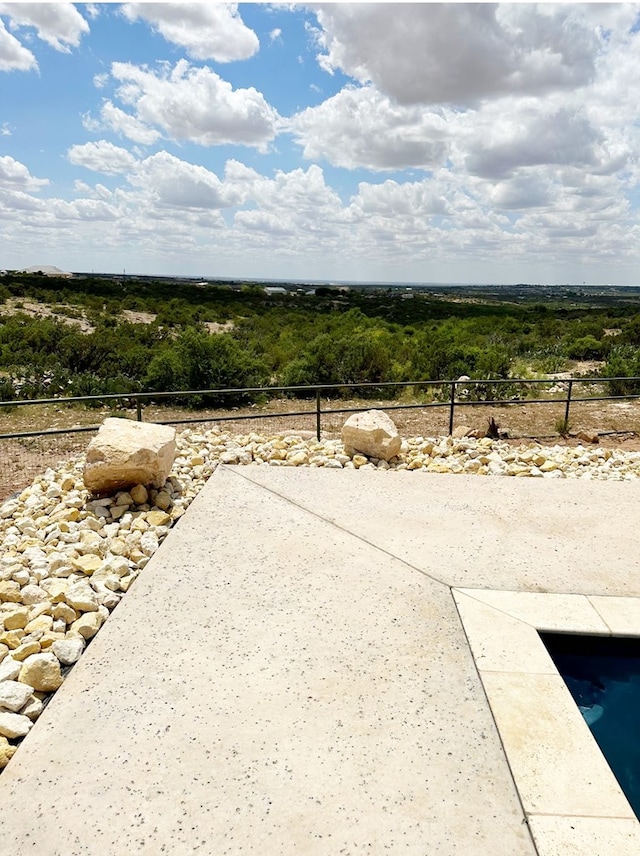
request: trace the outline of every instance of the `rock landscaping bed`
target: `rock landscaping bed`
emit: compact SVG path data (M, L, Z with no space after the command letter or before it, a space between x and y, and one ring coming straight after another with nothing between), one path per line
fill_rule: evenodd
M372 458L345 447L341 440L329 439L321 442L298 435L266 436L254 433L237 437L214 429L204 432L189 429L177 434L177 456L165 485L155 490L141 484L109 496L93 497L83 482L84 454L48 469L28 487L0 505L0 768L5 767L47 702L167 535L172 524L179 519L219 463L234 465L295 466L374 470L389 473L404 470L426 473L458 473L491 476L632 480L640 476L640 452L584 444L543 446L536 442L513 442L469 437L416 437L402 440L399 452L388 460Z

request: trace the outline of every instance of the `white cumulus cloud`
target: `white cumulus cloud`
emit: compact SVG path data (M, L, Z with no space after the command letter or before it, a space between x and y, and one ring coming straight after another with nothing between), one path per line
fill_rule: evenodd
M101 122L88 118L84 123L89 130L96 130L105 127L114 131L118 134L142 145L151 145L161 138L160 131L150 127L139 119L116 106L109 100L105 100L100 110Z
M160 206L179 209L220 209L234 204L238 201L238 197L233 190L226 187L215 174L201 166L188 163L177 158L165 151L161 151L140 162L129 180L135 186L143 188L146 194Z
M255 33L244 24L238 12L237 4L177 3L145 3L126 3L122 8L123 14L131 21L140 19L147 22L168 41L185 48L190 57L200 60L212 59L220 63L247 59L257 53L259 42Z
M447 157L449 129L441 113L426 111L420 107L398 105L371 86L361 88L347 87L318 106L308 108L294 116L288 127L302 146L305 159L324 159L333 164L350 169L365 167L374 170L394 170L410 167L432 168L440 165Z
M117 92L118 98L136 112L132 114L137 127L158 128L174 140L186 140L207 146L226 144L242 144L262 149L275 137L279 116L255 88L235 89L207 67L193 67L185 60L180 60L173 69L164 68L156 72L128 63L113 63L111 70L112 77L121 82ZM120 130L127 135L126 124L121 116ZM145 142L138 136L131 136L136 142ZM112 115L116 112L110 107Z
M8 33L3 22L0 18L0 71L8 71L15 70L26 71L37 68L37 62L33 53L22 45L12 34Z
M256 175L250 189L249 199L256 205L253 209L239 211L235 216L235 226L252 231L266 230L265 235L296 234L301 240L310 235L326 235L334 231L335 223L342 220L341 201L335 191L326 184L323 171L318 165L311 165L307 170L295 169L289 172L278 171L273 179ZM248 173L243 174L237 165L227 164L227 177L236 176L241 183L251 177Z
M26 166L12 157L8 156L0 156L0 188L23 191L36 191L42 187L49 184L48 179L39 179L32 176Z
M69 2L43 3L0 3L0 15L8 16L13 27L34 27L39 38L55 49L62 52L69 52L71 47L77 47L80 43L82 36L89 32L89 25L78 11L74 4Z
M67 153L68 160L75 165L82 166L91 170L113 175L130 172L138 161L130 152L107 141L106 140L71 146Z
M497 117L491 127L486 129L486 134L474 141L468 140L469 152L466 158L466 167L469 172L487 178L503 178L519 167L546 164L569 164L595 167L597 163L595 147L602 139L601 133L591 125L585 117L564 108L550 112L543 112L538 105L531 105L528 116L523 109L514 116L507 114Z
M68 202L62 199L51 200L49 207L50 212L59 220L65 220L86 222L97 221L113 221L117 220L119 213L117 208L103 201L89 198L84 198Z
M586 23L580 12L567 5L544 8L543 4L388 3L376 4L336 4L320 6L317 16L322 29L317 38L325 52L318 58L326 70L340 69L361 83L371 82L384 93L404 104L442 104L471 105L487 97L510 93L538 93L588 84L594 77L594 63L600 44L593 28Z

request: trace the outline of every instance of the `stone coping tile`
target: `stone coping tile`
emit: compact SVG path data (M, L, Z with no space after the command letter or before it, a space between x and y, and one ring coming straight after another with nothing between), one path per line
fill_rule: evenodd
M608 764L600 751L561 676L495 672L483 672L482 679L489 702L493 711L525 811L529 814L536 813L601 817L636 818Z
M609 627L612 635L621 636L640 636L640 598L626 597L589 596L590 601Z
M555 593L544 593L498 590L474 589L457 589L470 597L506 614L516 620L530 625L541 631L582 633L600 635L610 635L610 629L589 598L583 595Z
M481 673L485 671L497 671L557 674L557 670L550 656L542 643L535 627L487 604L475 597L475 590L471 593L459 590L453 590L453 595L469 641L477 667Z
M637 820L624 818L568 816L545 816L532 814L528 821L540 856L584 856L589 853L595 856L604 856L609 853L613 856L636 856L640 851L640 825Z
M478 668L540 856L594 853L626 856L640 851L640 824L543 643L538 631L611 635L635 635L640 624L640 599L630 598L468 589L451 590Z

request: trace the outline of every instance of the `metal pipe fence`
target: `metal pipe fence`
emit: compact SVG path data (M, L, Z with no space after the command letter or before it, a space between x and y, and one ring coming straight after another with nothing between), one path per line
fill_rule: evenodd
M226 398L249 398L256 395L272 399L278 394L314 401L314 409L223 415L152 420L161 424L197 424L207 422L223 423L273 419L284 420L308 416L314 420L317 441L322 439L323 417L364 411L370 408L365 403L356 407L323 407L323 396L329 403L335 393L348 391L397 393L382 405L385 411L397 411L436 408L448 408L448 433L453 434L456 409L472 407L551 404L564 404L564 423L568 425L572 405L582 402L631 400L640 398L640 393L575 397L574 385L601 385L616 382L640 389L640 377L597 378L593 377L574 377L555 382L566 385L566 396L562 398L529 398L515 392L517 388L526 393L538 386L551 384L550 379L489 379L425 380L402 382L377 382L288 386L229 388L159 392L144 392L0 401L0 418L5 410L37 405L108 404L122 403L135 408L136 420L143 421L143 405L162 401L187 402L191 399L222 401ZM96 431L100 426L91 425L0 433L0 441L55 436ZM393 403L398 391L407 389L431 391L433 400L416 403ZM499 396L500 389L507 389L507 394ZM447 389L447 396L435 392Z
M530 439L552 436L541 427L555 417L555 436L568 425L570 416L583 404L583 413L594 412L590 402L624 401L640 398L640 378L581 378L562 379L428 380L400 382L187 390L171 392L134 392L85 396L0 401L0 501L22 489L49 467L72 461L78 466L91 435L97 432L105 415L117 415L164 424L189 426L208 423L237 434L266 433L270 434L297 433L319 439L339 435L345 416L375 407L390 412L404 436L451 434L468 408L477 408L484 419L492 415L491 407L511 408L509 436ZM640 408L629 407L611 414L599 410L598 417L606 417L599 434L640 434ZM620 382L613 388L629 394L603 394L609 382ZM89 424L95 407L100 407L100 424ZM547 398L539 385L557 384ZM546 405L538 411L527 406ZM632 431L619 432L622 424ZM68 425L71 413L76 424ZM36 425L49 424L44 430Z

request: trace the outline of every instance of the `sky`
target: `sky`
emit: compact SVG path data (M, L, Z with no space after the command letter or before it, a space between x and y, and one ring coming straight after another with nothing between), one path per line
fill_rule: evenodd
M201 3L0 3L0 269L53 264L64 270L195 276L212 278L447 283L640 284L640 4L420 3L243 4Z

